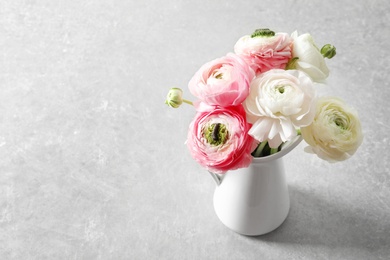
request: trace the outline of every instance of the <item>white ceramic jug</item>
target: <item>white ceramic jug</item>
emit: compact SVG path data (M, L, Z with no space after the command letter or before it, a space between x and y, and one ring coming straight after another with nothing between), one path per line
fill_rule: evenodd
M211 174L217 183L217 185L214 195L214 208L217 215L221 222L233 231L244 235L255 236L265 234L272 231L281 225L287 217L290 207L290 203L284 166L282 157L298 145L302 139L300 135L293 141L285 144L280 152L266 157L255 158L249 167L227 172L223 175Z

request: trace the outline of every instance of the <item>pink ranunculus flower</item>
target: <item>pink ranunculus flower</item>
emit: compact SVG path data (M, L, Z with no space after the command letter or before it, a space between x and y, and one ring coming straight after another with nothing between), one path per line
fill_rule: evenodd
M249 93L249 86L251 81L254 77L254 73L245 61L237 55L231 53L221 58L216 59L205 64L199 69L189 82L189 89L192 94L209 105L215 105L223 107L236 106L242 103Z
M307 126L312 122L315 114L315 91L313 81L303 72L295 70L282 70L278 69L271 70L260 75L252 81L250 93L248 97L243 104L247 114L247 121L253 125L248 133L260 142L267 141L271 147L275 148L284 142L292 140L297 135L296 128Z
M212 172L221 174L227 172L225 171L246 167L251 163L252 159L251 153L256 145L253 138L247 134L251 126L246 120L246 114L242 105L225 108L218 107L210 111L198 112L190 125L187 140L187 145L192 156L201 166Z
M271 69L285 69L287 64L289 60L292 56L292 38L286 33L277 33L273 36L254 36L246 35L240 38L234 46L234 50L236 54L244 58L254 71L258 75L267 71Z

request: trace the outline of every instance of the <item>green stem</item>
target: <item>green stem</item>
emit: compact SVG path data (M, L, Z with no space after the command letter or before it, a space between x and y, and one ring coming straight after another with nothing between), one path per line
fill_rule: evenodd
M270 155L274 154L278 152L279 148L278 147L276 148L271 148L270 151Z
M265 146L266 146L267 142L268 141L264 141L260 143L256 149L253 155L255 157L260 157Z
M185 99L182 99L183 102L189 104L189 105L193 105L193 102L190 101Z

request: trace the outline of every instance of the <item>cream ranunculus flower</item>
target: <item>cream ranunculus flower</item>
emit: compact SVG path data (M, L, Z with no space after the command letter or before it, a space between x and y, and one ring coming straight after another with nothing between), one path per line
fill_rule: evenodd
M311 77L313 81L318 82L323 82L329 75L329 70L325 62L324 58L319 49L316 45L311 35L307 33L299 36L296 30L291 36L293 39L293 46L292 55L293 59L298 58L293 62L290 68L300 70L306 73Z
M305 73L295 70L286 70L274 69L260 75L252 81L249 95L243 104L247 113L247 118L248 122L253 124L249 132L250 135L260 142L268 141L270 147L275 148L284 142L292 140L297 135L296 128L309 125L313 121L315 109L314 104L315 92L312 81Z
M334 97L323 97L317 101L315 118L310 125L301 129L302 135L304 139L310 146L305 148L305 151L315 153L321 158L330 162L341 161L347 159L354 154L362 142L363 138L360 121L356 111L350 107L341 99Z

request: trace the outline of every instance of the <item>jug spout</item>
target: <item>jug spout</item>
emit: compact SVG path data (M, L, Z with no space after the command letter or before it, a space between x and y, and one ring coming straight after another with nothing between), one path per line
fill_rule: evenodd
M218 186L222 183L223 179L223 175L211 172L210 170L209 172L210 174L215 182L216 182L217 186Z

